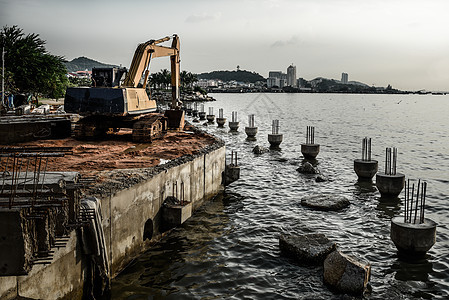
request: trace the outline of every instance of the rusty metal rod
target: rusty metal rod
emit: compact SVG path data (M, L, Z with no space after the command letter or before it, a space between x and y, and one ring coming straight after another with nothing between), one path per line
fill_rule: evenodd
M415 212L414 219L413 223L416 224L417 215L419 199L420 191L420 180L418 180L417 191L416 197Z

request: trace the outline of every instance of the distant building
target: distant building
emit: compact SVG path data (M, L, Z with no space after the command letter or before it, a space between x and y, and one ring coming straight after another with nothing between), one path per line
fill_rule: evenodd
M280 85L280 79L275 77L269 77L267 80L267 86L268 88L279 87Z
M268 88L277 87L282 88L287 85L287 74L284 73L280 71L270 71L269 74L269 76L267 80L267 86Z
M268 77L277 78L281 79L279 78L281 78L283 73L280 71L271 71L270 70L269 75Z
M342 73L341 78L341 83L346 84L348 83L348 74L346 73Z
M292 64L287 69L287 86L293 87L297 87L296 67Z

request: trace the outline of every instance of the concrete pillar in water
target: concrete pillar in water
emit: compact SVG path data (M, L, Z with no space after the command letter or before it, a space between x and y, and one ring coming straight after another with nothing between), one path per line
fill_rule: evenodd
M404 186L405 182L405 175L401 173L396 173L397 149L395 148L386 148L385 173L385 174L376 173L376 185L382 197L388 198L389 197L397 197L401 192Z
M192 114L192 110L191 103L186 103L185 108L186 115L191 116Z
M301 144L301 152L305 159L309 159L312 160L316 158L316 157L319 153L320 149L320 145L314 143L315 129L313 126L307 126L306 140L306 144Z
M228 124L231 132L232 131L234 132L238 131L239 125L238 119L237 117L237 113L238 112L234 111L232 113L232 122L231 120Z
M196 118L197 116L198 118L198 103L196 102L195 101L194 106L192 110L192 116Z
M204 110L204 104L201 104L201 108L199 112L198 111L198 115L200 119L201 120L205 120L206 118L206 112Z
M281 134L279 134L279 120L273 120L272 123L272 134L268 134L268 140L270 144L270 148L278 148L281 143L282 143L283 139L283 135Z
M371 180L378 170L378 160L371 160L371 138L367 138L365 137L362 141L362 159L354 159L354 171L356 172L359 181L367 180Z
M238 164L237 152L232 151L231 156L231 161L229 164L226 162L224 174L223 179L223 185L227 185L239 179L240 177L240 168Z
M416 191L416 200L414 196L415 185L413 184L410 194L410 179L405 187L404 208L404 216L396 217L391 220L391 227L390 236L400 254L401 254L411 257L422 257L436 243L436 231L437 223L429 219L424 217L425 209L425 196L427 187L427 183L418 181L418 185Z
M223 110L221 107L219 110L219 117L216 118L216 121L218 125L218 127L224 127L224 125L226 122L226 118L224 118L223 114Z
M215 117L215 116L213 112L213 107L209 107L209 113L206 117L206 118L209 124L210 123L214 123ZM200 113L200 117L201 119L201 115Z
M249 121L247 127L245 127L245 131L248 140L256 140L256 136L259 128L255 127L254 119L255 115L253 114L252 114L248 116Z

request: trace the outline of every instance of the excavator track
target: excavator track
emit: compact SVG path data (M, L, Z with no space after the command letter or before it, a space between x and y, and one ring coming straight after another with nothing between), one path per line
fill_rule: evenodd
M100 117L94 116L85 117L76 123L73 132L73 138L80 140L93 140L106 137L106 135L113 134L119 131L120 128L132 128L132 140L135 142L146 143L150 143L155 139L160 138L166 134L167 130L167 119L164 115L155 113L149 113L141 116L113 117L108 118L104 116Z
M73 136L75 139L82 140L93 140L97 138L104 137L109 129L100 126L95 122L91 120L87 119L82 119L76 123L73 132Z
M136 142L147 143L151 143L155 139L161 138L166 133L167 129L167 118L162 115L158 114L150 114L142 117L136 122L134 124L132 133L133 141Z

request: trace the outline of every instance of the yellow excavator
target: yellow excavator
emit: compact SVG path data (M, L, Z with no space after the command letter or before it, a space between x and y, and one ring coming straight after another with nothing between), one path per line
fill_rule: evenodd
M132 128L133 140L137 142L150 142L166 133L168 128L182 130L184 126L184 116L179 99L180 73L180 44L178 35L174 34L172 38L168 37L139 44L133 57L129 71L124 68L93 68L92 73L93 87L75 87L67 88L65 98L64 108L66 112L79 114L82 118L75 125L74 136L78 139L93 139L104 135L108 132L117 131L121 128ZM149 98L146 89L149 73L149 68L152 58L170 56L171 66L171 75L172 97L171 109L165 111L165 115L154 113L157 109L156 101ZM171 47L159 45L170 40L172 40Z

